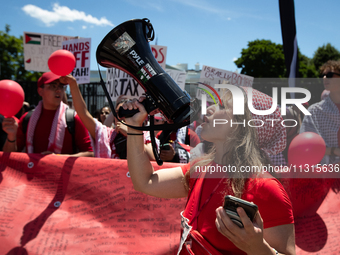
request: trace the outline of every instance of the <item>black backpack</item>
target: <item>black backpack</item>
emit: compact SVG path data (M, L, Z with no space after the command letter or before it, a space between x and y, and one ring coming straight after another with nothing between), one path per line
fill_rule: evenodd
M77 149L75 141L75 117L74 119L75 110L68 108L65 112L65 117L67 125L68 130L69 132L72 136L72 145L73 153L77 153ZM27 113L23 120L22 127L23 133L26 134L27 130L28 122L34 110L34 109Z

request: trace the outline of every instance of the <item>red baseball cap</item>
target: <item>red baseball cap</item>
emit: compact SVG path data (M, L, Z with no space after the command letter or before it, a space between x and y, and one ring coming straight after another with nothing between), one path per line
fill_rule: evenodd
M45 72L39 79L37 85L39 89L42 85L48 84L56 80L59 80L60 76L55 74L51 72ZM66 85L68 84L63 84Z

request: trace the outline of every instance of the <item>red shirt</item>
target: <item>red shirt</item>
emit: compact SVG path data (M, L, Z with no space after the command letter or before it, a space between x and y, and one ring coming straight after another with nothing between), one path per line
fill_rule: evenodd
M39 153L47 151L49 141L48 140L54 117L56 110L50 110L42 109L42 111L34 132L33 145L34 153ZM75 115L75 135L76 147L78 148L79 152L92 151L91 143L88 132L80 119L78 115ZM17 144L19 152L23 150L26 145L26 134L23 134L22 125L24 119L27 113L25 113L20 119L19 126L17 134ZM73 154L72 140L72 136L66 127L65 134L61 154Z
M283 187L277 179L273 178L260 178L250 180L246 182L244 191L241 198L254 203L258 206L264 224L264 228L268 228L281 225L294 223L294 219L292 210L292 206L289 198ZM221 184L204 207L195 221L190 224L194 229L198 230L205 239L213 246L223 254L228 251L231 254L246 254L240 250L230 241L226 237L219 233L215 225L216 213L215 211L218 207L223 205L224 195L235 195L223 180ZM188 202L183 215L190 220L191 220L199 209L207 200L220 181L220 178L200 178L196 180L190 178L190 193L188 198ZM182 167L184 175L189 169L191 164L187 164Z

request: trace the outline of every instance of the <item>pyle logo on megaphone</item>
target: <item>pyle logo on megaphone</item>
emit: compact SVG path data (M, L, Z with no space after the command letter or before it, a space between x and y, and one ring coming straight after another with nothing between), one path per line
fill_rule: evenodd
M302 104L308 102L311 97L311 93L307 89L294 87L281 87L281 115L286 115L286 105L296 105L301 112L305 115L312 115ZM244 115L244 93L240 87L234 85L228 84L216 84L215 87L217 89L227 89L231 92L233 100L233 115ZM278 88L272 87L273 103L270 109L264 110L258 110L254 108L252 101L252 92L253 88L249 87L248 100L248 105L250 112L256 115L267 115L271 114L276 110L277 106ZM202 93L201 96L201 112L204 116L206 113L206 109L207 101L206 94ZM305 94L305 98L295 99L290 99L286 98L286 94L292 92ZM215 93L221 104L221 100L215 89L208 85L201 83L199 83L207 87ZM204 88L199 88L206 92L213 98L212 94Z

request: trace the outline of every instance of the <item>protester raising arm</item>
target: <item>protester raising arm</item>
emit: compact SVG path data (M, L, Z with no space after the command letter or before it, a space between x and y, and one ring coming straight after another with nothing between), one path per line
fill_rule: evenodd
M181 167L177 167L169 169L163 169L154 172L153 166L150 162L146 151L144 147L143 140L142 131L136 130L132 128L128 128L127 149L127 158L130 175L135 189L149 195L165 198L172 198L187 197L187 191L184 185L184 176ZM123 109L139 109L140 112L130 118L126 118L126 123L133 126L141 126L147 115L147 113L143 105L139 103L135 98L133 101L128 102L123 105Z
M77 81L76 80L73 76L69 75L65 76L63 76L59 79L62 83L69 84L72 96L74 107L78 115L82 121L84 125L89 132L92 138L95 139L95 130L96 124L94 119L88 110L85 102L78 87Z

